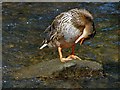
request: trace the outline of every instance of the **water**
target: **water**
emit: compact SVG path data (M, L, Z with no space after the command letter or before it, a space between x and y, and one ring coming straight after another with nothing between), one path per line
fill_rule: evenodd
M20 87L23 88L27 87L30 88L38 88L43 87L41 88L54 87L60 87L59 84L62 86L63 81L57 80L59 81L55 81L49 85L46 84L38 79L33 78L33 79L26 80L26 79L19 81L14 80L11 74L13 70L19 69L25 66L33 65L41 62L47 60L45 61L50 60L54 58L58 58L58 54L57 49L53 50L47 48L41 51L40 52L39 48L42 42L42 34L45 29L49 26L55 17L57 15L61 13L70 9L77 8L84 8L90 11L93 15L97 33L94 39L89 40L85 42L82 46L77 45L75 53L82 58L83 58L91 60L96 61L103 64L104 70L104 72L108 74L108 77L102 78L94 78L96 77L85 79L81 79L77 81L73 81L77 84L72 86L79 86L85 88L95 88L100 87L98 88L119 87L120 83L118 80L118 46L120 43L118 40L118 34L120 34L118 19L120 13L118 7L119 3L74 3L70 2L64 3L31 3L26 3L20 2L22 3L2 3L2 50L3 79L3 87L6 88ZM66 57L70 51L71 50L68 49L64 50L64 54ZM67 80L66 84L71 81Z

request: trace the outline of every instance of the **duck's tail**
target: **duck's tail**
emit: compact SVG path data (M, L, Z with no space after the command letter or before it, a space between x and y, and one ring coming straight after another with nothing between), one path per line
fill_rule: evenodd
M42 49L47 46L49 45L46 43L44 44L39 48Z

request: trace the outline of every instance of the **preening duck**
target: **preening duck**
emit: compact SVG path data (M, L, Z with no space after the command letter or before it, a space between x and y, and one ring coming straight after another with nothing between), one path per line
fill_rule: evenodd
M94 25L93 18L92 14L88 11L84 9L72 9L66 12L64 12L57 16L55 18L51 24L45 31L45 33L47 33L46 39L44 40L44 44L39 48L42 49L47 46L50 47L57 47L58 49L59 54L61 62L65 62L73 59L77 59L82 60L79 57L74 54L74 52L75 44L80 43L80 45L83 44L84 41L88 39L93 38L96 33L95 27ZM72 48L72 52L67 58L63 58L62 53L62 49L65 48Z

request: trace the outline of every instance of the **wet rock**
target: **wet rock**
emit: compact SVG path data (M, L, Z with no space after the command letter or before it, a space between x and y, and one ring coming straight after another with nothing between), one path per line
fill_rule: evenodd
M52 88L69 88L67 89L76 88L82 88L82 87L79 82L78 82L74 80L54 80L50 79L52 80L47 80L45 83L46 86L47 84L47 87Z
M97 63L98 62L83 60L74 60L67 62L63 63L59 61L61 60L57 59L53 59L53 60L41 62L37 64L22 68L21 69L14 72L13 75L15 79L33 78L35 77L44 78L63 78L76 77L92 75L98 75L102 69L103 69L101 64Z

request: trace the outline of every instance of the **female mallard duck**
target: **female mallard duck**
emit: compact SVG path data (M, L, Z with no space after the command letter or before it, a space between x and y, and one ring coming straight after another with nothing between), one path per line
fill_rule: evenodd
M84 9L72 9L67 12L64 12L57 16L52 23L45 31L47 34L45 41L44 39L44 44L39 48L42 49L47 46L50 47L58 47L58 50L61 62L70 61L68 60L76 59L80 59L79 57L74 55L74 48L76 43L80 43L80 45L87 39L92 38L90 37L94 37L95 33L96 33L93 20L93 16L88 11ZM62 51L61 53L62 48L70 48L68 47L72 47L72 51L71 55L66 58L63 58L62 55Z

